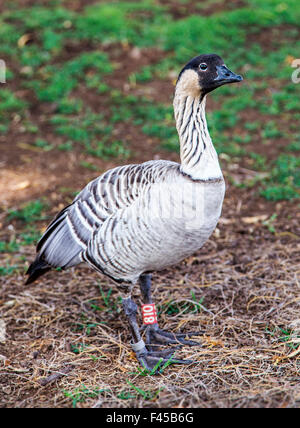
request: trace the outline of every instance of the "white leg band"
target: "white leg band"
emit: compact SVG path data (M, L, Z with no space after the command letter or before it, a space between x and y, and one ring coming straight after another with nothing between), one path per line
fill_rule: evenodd
M139 342L135 343L132 343L131 341L132 350L133 348L134 352L138 352L144 349L145 347L145 343L142 338Z

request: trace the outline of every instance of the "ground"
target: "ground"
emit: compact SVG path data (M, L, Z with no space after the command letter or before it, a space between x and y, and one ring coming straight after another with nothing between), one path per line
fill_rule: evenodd
M222 0L184 1L101 2L97 1L20 1L1 2L0 35L3 41L0 52L7 65L7 83L0 86L0 166L0 260L0 407L298 407L300 402L299 371L300 352L299 283L300 264L299 158L300 138L298 125L300 85L291 81L292 63L299 51L300 8L296 1L248 0L229 3ZM113 166L161 158L179 161L178 146L172 111L173 84L180 69L191 57L204 52L216 52L224 58L228 67L244 76L244 84L221 89L209 97L207 106L209 126L220 157L227 188L221 219L214 234L200 251L180 264L153 276L153 294L158 308L160 327L174 331L198 331L201 346L177 351L176 356L194 360L190 366L169 366L156 376L141 370L129 345L130 335L122 313L120 291L112 281L83 265L64 272L52 271L30 286L24 286L26 268L34 258L36 242L51 218L90 180ZM139 304L140 296L137 288L133 295Z

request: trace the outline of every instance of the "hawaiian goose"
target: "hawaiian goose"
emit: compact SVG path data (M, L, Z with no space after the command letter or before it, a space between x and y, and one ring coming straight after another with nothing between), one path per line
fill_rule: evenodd
M199 343L186 339L194 334L172 334L158 328L155 308L151 296L151 272L165 268L179 262L201 248L216 227L221 211L225 190L225 186L217 155L210 137L205 116L206 94L225 84L242 81L242 77L231 72L220 57L214 54L194 57L180 72L175 89L174 105L176 125L180 141L180 164L163 160L149 161L142 164L117 167L108 171L88 184L68 207L62 210L51 223L37 245L37 257L28 270L27 285L52 268L60 267L64 269L85 262L98 271L107 275L120 284L127 292L123 299L123 306L132 334L132 346L140 363L150 370L161 362L189 363L189 360L170 360L174 350L155 350L155 345L178 344L194 345ZM137 306L131 299L132 288L139 281L143 302L143 316L146 332L146 345L141 336L136 319Z

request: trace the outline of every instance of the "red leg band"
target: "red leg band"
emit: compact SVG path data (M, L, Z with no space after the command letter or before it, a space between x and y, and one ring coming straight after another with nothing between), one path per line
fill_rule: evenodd
M154 303L150 304L146 304L142 305L142 307L143 323L146 325L153 324L157 323L157 315L155 305Z

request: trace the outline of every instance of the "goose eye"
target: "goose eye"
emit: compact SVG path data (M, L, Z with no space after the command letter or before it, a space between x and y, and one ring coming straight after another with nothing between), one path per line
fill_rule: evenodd
M201 63L199 66L200 69L202 70L206 70L207 68L207 64L205 63Z

